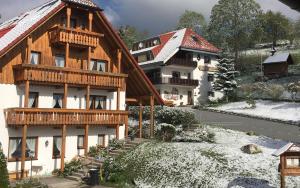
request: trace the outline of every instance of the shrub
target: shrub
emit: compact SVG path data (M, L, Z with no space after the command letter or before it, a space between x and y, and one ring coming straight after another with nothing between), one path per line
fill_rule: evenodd
M163 123L170 124L176 126L182 125L183 127L187 126L191 124L197 123L197 121L193 112L183 110L174 108L169 108L167 107L160 110L156 113L156 118L158 122L159 123Z
M252 95L248 95L246 99L246 103L248 104L250 108L256 108L256 102L253 98Z
M124 142L120 141L117 140L117 139L113 139L109 141L109 149L114 150L122 148L124 144Z
M205 142L214 143L215 141L215 135L213 132L206 130L208 129L202 128L200 129L196 129L193 131L184 131L177 135L172 139L172 141L177 142Z
M9 184L8 176L7 165L5 155L3 153L1 147L0 149L0 187L3 188L8 188Z
M63 172L59 171L58 172L58 176L65 177L72 175L72 173L79 171L82 167L81 161L77 159L74 159L68 163L65 163L64 171Z
M285 90L283 86L279 85L272 84L272 86L271 84L267 90L266 88L266 91L270 97L274 100L279 100L279 99L282 95L284 91Z
M158 125L158 129L157 133L160 138L164 141L169 142L172 140L176 133L176 130L174 126L170 124L164 123Z
M16 182L16 188L31 188L35 187L42 188L48 188L48 186L42 183L37 179L26 179L24 180L23 180Z

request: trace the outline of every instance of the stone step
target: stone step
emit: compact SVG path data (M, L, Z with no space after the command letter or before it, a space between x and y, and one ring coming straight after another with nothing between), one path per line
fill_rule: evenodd
M81 182L82 181L81 177L79 177L71 175L72 176L67 176L66 179L73 180L74 181Z
M102 165L97 165L91 164L86 166L90 169L97 169Z
M83 174L85 173L76 172L72 173L72 177L73 176L81 178L85 175Z

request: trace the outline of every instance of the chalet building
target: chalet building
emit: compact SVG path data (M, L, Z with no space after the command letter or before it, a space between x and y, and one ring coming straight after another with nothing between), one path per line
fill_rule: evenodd
M51 174L54 169L64 169L64 161L70 161L74 156L87 154L89 147L97 145L106 146L111 138L124 139L128 133L128 116L127 105L133 104L142 106L151 105L151 128L153 128L153 108L154 104L163 105L163 101L149 80L113 29L105 17L101 9L89 0L52 0L21 15L5 22L0 25L0 142L4 152L8 159L8 169L11 174L23 178L30 169L30 155L33 160L33 166L39 166L39 172L32 172L39 175ZM140 117L140 131L142 125Z
M134 44L131 52L154 85L161 96L166 102L176 105L191 105L199 103L197 102L203 103L207 101L209 97L213 99L220 97L220 94L212 91L212 83L214 80L214 75L216 71L217 59L220 50L208 42L202 37L194 32L190 29L181 29L181 30L169 32L152 38L137 42Z
M271 78L276 78L286 76L288 75L288 66L295 63L294 62L292 56L288 53L279 53L281 54L276 54L267 58L263 63L264 76Z

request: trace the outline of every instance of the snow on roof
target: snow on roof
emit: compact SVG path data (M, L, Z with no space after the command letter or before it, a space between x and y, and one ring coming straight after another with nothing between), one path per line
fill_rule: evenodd
M0 25L0 30L2 31L6 31L4 30L8 31L4 33L0 39L0 55L2 51L3 50L12 43L15 43L17 38L19 37L27 31L29 30L37 23L62 4L61 0L53 0L49 2L33 9L16 17L9 20L5 22Z
M74 3L83 5L95 8L97 8L97 5L93 2L90 0L65 0L63 1Z
M136 51L131 51L132 54L137 54L142 52L151 51L154 57L154 60L143 62L143 64L151 63L156 62L162 62L166 63L175 53L179 51L180 48L183 48L195 50L201 52L212 54L216 54L216 53L220 52L220 50L211 44L202 37L190 29L185 28L183 29L166 33L159 35L160 41L161 43L153 48L149 48Z
M140 50L132 51L133 50L130 51L132 55L133 54L137 54L149 51L155 48L157 46L151 46L153 47L145 48Z
M284 153L285 152L291 147L295 144L292 143L289 143L287 144L281 148L277 150L271 155L276 156L277 156L277 157Z
M279 63L286 62L288 59L290 55L289 53L279 53L281 54L276 54L267 58L263 63L264 64Z

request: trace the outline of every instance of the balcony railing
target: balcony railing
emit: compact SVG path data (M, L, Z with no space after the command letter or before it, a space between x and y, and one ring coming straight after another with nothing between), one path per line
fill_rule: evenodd
M128 75L122 74L109 73L94 71L82 70L54 67L40 65L23 64L15 66L15 81L17 82L30 81L39 83L56 84L62 84L66 83L72 85L78 86L83 85L88 85L97 87L112 88L123 88L125 83L125 79Z
M176 65L181 66L190 67L194 68L197 67L197 62L195 61L183 59L177 58L173 58L169 60L168 63L170 65Z
M84 110L64 109L43 109L33 108L35 109L27 108L12 108L5 110L6 120L8 126L18 126L22 125L35 126L41 125L45 126L72 125L78 126L81 125L110 125L125 124L127 120L128 116L128 111L100 110L88 110L82 109Z
M95 49L99 43L99 38L103 36L103 34L87 31L79 29L69 29L61 26L57 26L55 27L50 29L49 34L51 43L68 43L76 45L90 47L94 47Z
M217 72L218 70L218 68L216 67L214 67L210 65L203 65L205 66L200 66L198 67L200 71L206 71L213 72Z
M190 86L194 86L194 87L198 86L199 82L198 80L189 79L173 78L164 78L158 77L160 78L154 78L156 79L150 78L150 79L153 84L166 84L175 85Z

